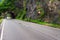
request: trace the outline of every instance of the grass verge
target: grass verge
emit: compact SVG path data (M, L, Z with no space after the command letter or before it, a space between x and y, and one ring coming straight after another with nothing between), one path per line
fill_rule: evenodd
M21 20L29 22L35 23L48 26L56 28L59 28L60 30L60 24L49 23L40 21L39 20L35 20L29 19L30 20L24 19L19 19L17 20Z
M60 28L60 24L49 23L40 21L38 20L23 20L26 21L31 22L43 25L50 26L56 28Z
M1 18L0 21L0 25L2 21L2 20Z

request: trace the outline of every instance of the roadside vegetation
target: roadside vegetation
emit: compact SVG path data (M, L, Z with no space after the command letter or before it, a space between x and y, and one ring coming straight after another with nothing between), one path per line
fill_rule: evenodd
M36 23L42 25L49 26L50 27L59 28L60 30L60 24L52 23L45 22L37 20L35 20L29 19L31 20L23 19L19 19L17 20L21 20L29 22Z
M1 16L0 18L0 24L1 24L3 19L2 18Z
M60 24L50 23L40 21L36 20L31 20L28 22L39 23L37 24L48 26L56 28L60 28Z
M2 16L1 20L0 18L0 24L2 20L2 18L6 18L7 16L11 16L13 18L26 21L36 23L43 25L52 26L50 27L60 28L60 1L58 0L43 0L45 1L39 0L5 0L4 2L4 0L0 2L0 16ZM7 15L10 14L12 15Z
M0 25L2 23L2 19L0 19Z

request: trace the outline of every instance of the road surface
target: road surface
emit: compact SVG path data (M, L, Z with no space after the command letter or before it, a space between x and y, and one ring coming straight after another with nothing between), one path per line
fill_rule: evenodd
M1 35L1 29L2 29L0 24L0 37Z
M60 40L60 29L58 29L46 26L33 23L29 22L26 22L24 21L11 19L11 20L4 19L4 20L1 25L2 25L1 39L2 40Z

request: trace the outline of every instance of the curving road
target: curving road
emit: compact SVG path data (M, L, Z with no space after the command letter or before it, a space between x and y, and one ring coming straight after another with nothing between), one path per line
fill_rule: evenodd
M19 20L12 19L10 20L4 19L4 20L1 25L2 25L1 39L2 40L60 40L60 29L58 29L46 26L33 23L29 22L27 22Z

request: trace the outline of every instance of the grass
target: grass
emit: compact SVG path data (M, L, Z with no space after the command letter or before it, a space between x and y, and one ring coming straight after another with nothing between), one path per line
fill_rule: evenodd
M1 18L0 21L0 25L2 21L2 20Z
M60 24L49 23L40 21L38 20L24 20L26 21L35 23L43 25L50 26L56 28L60 28Z

